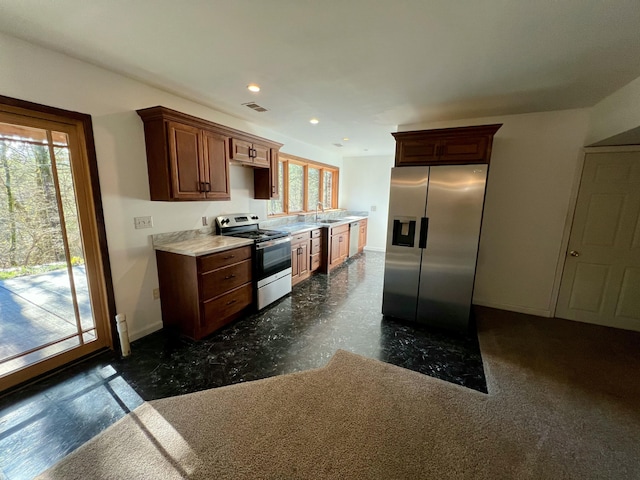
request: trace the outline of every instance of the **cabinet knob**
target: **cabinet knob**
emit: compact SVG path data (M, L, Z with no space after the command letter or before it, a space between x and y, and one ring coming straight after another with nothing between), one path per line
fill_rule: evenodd
M569 252L570 256L575 257L579 257L580 253L574 250L573 250Z

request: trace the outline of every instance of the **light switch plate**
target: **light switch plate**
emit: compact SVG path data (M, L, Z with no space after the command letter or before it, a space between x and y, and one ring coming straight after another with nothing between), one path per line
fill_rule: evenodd
M377 210L377 206L374 205L370 207L370 211L373 212L375 212Z
M152 218L151 216L144 216L140 217L134 217L134 225L135 229L153 228L153 223Z

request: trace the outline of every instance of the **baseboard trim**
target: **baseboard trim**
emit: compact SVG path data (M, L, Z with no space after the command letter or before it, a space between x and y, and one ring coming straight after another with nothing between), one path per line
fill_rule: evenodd
M386 250L385 248L377 247L373 247L365 246L364 249L366 251L376 252L380 252L384 253Z
M152 333L159 330L163 328L162 321L156 322L142 329L130 332L129 337L129 341L134 341Z
M632 331L640 332L640 322L630 324L622 322L615 322L617 321L607 322L593 321L586 319L576 319L562 318L564 320L600 326L625 330Z
M517 305L506 304L490 302L480 301L474 299L473 304L475 305L487 307L527 314L550 318L552 314L550 310L540 309Z

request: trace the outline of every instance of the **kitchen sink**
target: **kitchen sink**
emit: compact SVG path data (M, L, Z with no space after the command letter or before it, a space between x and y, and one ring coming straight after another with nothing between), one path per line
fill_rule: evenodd
M326 220L319 220L318 223L335 223L344 222L344 220L342 219L328 219Z

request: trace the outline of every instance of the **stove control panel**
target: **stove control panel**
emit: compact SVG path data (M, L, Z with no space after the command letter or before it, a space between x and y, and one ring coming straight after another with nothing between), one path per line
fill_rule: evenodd
M227 229L227 228L244 226L257 225L259 221L258 215L249 213L240 213L238 214L232 214L220 216L216 217L216 222L220 229Z

